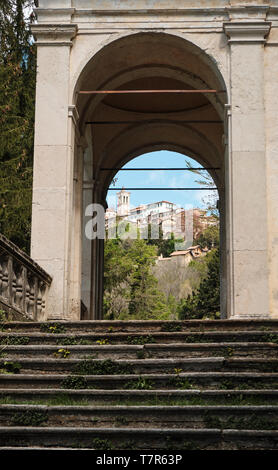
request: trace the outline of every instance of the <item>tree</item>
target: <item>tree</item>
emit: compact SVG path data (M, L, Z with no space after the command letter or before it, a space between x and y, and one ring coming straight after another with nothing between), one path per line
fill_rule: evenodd
M151 224L149 224L148 227L148 244L157 246L158 251L157 252L157 256L161 255L165 258L171 256L169 255L175 251L176 242L177 243L181 243L185 240L175 238L175 237L174 233L171 233L170 238L163 238L163 232L161 224L159 226L159 238L157 239L152 239L151 236Z
M30 242L31 216L33 144L35 93L36 57L29 26L30 21L25 16L25 9L32 2L24 0L0 0L0 109L1 113L0 120L1 129L0 134L0 231L21 248L28 251Z
M126 255L126 251L121 240L117 238L118 239L109 239L105 241L104 258L104 289L103 308L106 319L114 320L118 318L122 315L124 316L128 314L129 290L128 278L132 265L131 260Z
M217 225L212 225L203 231L198 238L197 241L201 248L206 248L210 249L219 247L220 240L219 231L219 226Z
M157 256L157 248L148 244L145 240L119 239L105 241L104 306L105 317L111 319L136 319L167 318L168 312L165 295L157 288L157 280L151 270Z
M160 315L167 314L166 300L162 293L158 290L157 285L158 283L151 271L151 267L155 264L155 260L157 255L157 251L156 247L148 245L144 240L134 240L129 253L132 260L134 268L130 278L130 292L129 313L133 318L144 319L156 318Z
M179 315L180 319L195 319L207 317L214 318L218 318L220 309L220 265L219 248L211 252L207 257L207 274L201 282L199 288L180 303L179 310Z
M191 162L186 160L185 163L187 168L192 172L196 174L200 178L195 180L195 182L204 188L206 188L210 191L209 195L203 198L203 203L205 207L206 212L217 219L219 219L218 202L218 191L213 189L215 187L215 183L211 175L206 171L193 169Z

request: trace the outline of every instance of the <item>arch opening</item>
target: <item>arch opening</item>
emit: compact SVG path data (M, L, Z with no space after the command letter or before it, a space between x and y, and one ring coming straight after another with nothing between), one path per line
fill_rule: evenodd
M204 312L200 307L195 311L195 304L198 305L198 296L194 296L194 307L191 306L193 299L192 294L198 290L202 279L208 275L208 267L211 262L219 271L219 232L218 191L211 189L216 186L213 179L199 163L183 154L167 150L159 150L135 157L122 167L116 175L115 188L111 185L107 198L107 208L105 216L106 238L104 245L104 276L103 319L108 320L172 320L196 318L219 318L219 290L220 276L214 276L215 289L207 295L210 297L209 308ZM189 168L199 168L197 174ZM201 179L204 183L199 186L197 181ZM175 189L187 186L188 190ZM138 185L142 190L133 191Z
M225 245L225 150L223 137L226 132L224 120L226 97L224 81L213 59L195 45L180 37L162 33L139 33L116 40L104 47L90 60L82 72L76 86L76 90L113 90L117 91L136 90L148 90L150 93L113 93L104 95L94 94L77 94L76 104L80 118L79 129L86 142L85 146L83 168L83 212L89 203L98 203L107 209L107 191L118 170L134 158L147 152L162 150L175 151L192 158L202 166L208 168L218 190L219 196L221 235L221 300L222 317L226 314L225 295ZM87 318L102 319L103 267L103 240L89 241L83 239L83 283L86 287ZM189 93L157 93L163 90L189 90ZM222 93L202 93L195 90L218 90Z

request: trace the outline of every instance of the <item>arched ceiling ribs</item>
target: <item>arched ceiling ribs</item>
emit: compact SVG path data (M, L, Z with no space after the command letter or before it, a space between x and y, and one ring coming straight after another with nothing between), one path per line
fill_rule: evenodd
M183 69L169 65L162 64L154 66L152 65L144 66L146 65L137 66L127 70L122 71L113 77L110 77L101 83L98 89L109 89L114 90L128 87L129 84L136 80L149 78L150 79L158 77L162 80L165 79L171 79L181 83L184 88L189 89L210 89L212 86L200 77ZM102 95L88 95L86 101L83 105L83 110L81 113L80 123L83 128L87 119L88 120L97 111L97 107L103 102L106 103L107 99ZM224 116L223 99L216 94L205 94L203 98L208 100L221 118Z
M168 110L163 113L164 114L170 115L171 114L189 114L192 112L205 110L211 106L210 102L202 105L195 107L183 109L176 111ZM126 109L119 107L114 106L103 102L103 106L104 106L108 108L126 112L127 113L134 112L127 109ZM145 114L147 113L137 111L136 113L139 114ZM162 113L154 112L151 114L155 114L159 115L162 114Z
M129 160L138 156L147 151L152 151L156 149L165 149L178 151L194 159L203 166L210 167L223 167L218 151L212 143L203 135L198 131L190 126L169 123L162 125L142 125L131 126L118 134L115 138L110 141L101 154L95 173L96 178L100 180L103 188L103 194L106 194L107 189L118 171L102 172L99 170L105 165L113 165L113 168L119 168L126 164ZM210 173L218 187L221 185L222 177L221 171L215 171L211 170ZM175 138L178 134L180 135L179 141ZM175 127L175 132L170 131Z
M99 171L103 167L115 169L121 167L130 160L143 153L155 150L173 150L193 158L203 166L222 169L211 174L218 188L224 187L224 175L225 171L223 139L226 94L209 93L163 94L159 93L121 94L105 94L78 95L77 106L80 118L79 123L81 136L86 133L86 122L96 122L101 123L91 127L94 178L98 180L104 198L111 182L117 171ZM110 42L92 57L81 74L76 87L80 91L109 90L226 90L224 80L213 58L192 43L173 34L161 33L138 33ZM196 121L193 124L185 121Z

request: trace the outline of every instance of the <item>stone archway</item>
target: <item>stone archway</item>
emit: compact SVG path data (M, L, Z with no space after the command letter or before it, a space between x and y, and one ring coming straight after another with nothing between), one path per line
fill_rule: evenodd
M38 71L32 240L32 257L53 276L48 302L48 318L80 319L82 253L94 266L90 283L94 287L90 318L99 318L101 314L101 243L92 245L89 251L84 250L82 218L84 206L92 201L104 204L108 185L113 175L101 171L102 166L117 167L147 149L168 148L179 149L206 166L221 168L214 176L220 196L222 259L222 311L229 318L266 318L277 315L276 268L269 256L276 239L275 227L267 218L276 212L268 202L267 182L273 183L267 172L265 134L264 70L268 71L264 58L264 45L271 26L266 8L254 7L222 8L222 1L212 10L205 6L196 11L191 9L171 10L171 16L157 5L153 10L136 8L128 13L124 10L116 11L111 3L109 12L102 6L97 15L83 9L79 0L74 0L74 9L59 0L53 10L50 0L44 0L38 10L38 23L32 27L38 43ZM131 95L113 95L83 94L79 91L143 89L164 89L218 90L222 93L161 94ZM81 193L84 188L89 196L82 201ZM99 121L110 121L109 125L100 125ZM179 29L182 16L184 29Z
M222 267L221 283L222 315L227 316L226 296L225 195L225 148L223 144L226 93L190 93L185 95L173 94L143 94L137 95L113 94L100 97L96 95L78 95L77 106L82 133L91 132L92 149L91 158L92 173L84 183L84 206L91 202L105 205L107 189L117 170L103 171L104 168L119 168L128 161L144 151L158 149L176 149L193 158L206 167L220 169L211 171L219 191L220 197L222 237L221 235ZM81 75L78 87L82 90L106 89L129 90L171 90L188 89L192 90L213 89L225 91L223 80L215 65L194 45L183 39L164 33L143 33L122 38L105 47L89 63ZM89 309L89 318L102 319L102 302L103 242L95 239L92 244L84 239L83 244L83 284L84 302ZM98 71L97 82L94 74L94 70ZM109 70L105 69L109 63Z

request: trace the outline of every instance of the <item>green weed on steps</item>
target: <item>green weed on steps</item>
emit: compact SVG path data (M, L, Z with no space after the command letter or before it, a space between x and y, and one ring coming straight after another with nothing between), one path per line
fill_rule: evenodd
M208 411L205 411L204 416L204 423L207 428L228 429L232 429L261 430L273 430L277 429L277 422L272 420L269 418L259 416L255 414L248 416L224 416L220 417L215 415Z
M61 338L57 339L56 344L60 346L77 345L92 345L93 343L94 342L90 340L85 338L73 337L68 336L68 337Z
M133 366L129 364L120 364L110 359L106 359L108 360L104 360L94 361L86 360L81 362L75 367L74 372L81 375L117 375L132 374L134 373Z
M259 397L250 397L245 398L240 392L237 396L227 395L223 397L219 397L214 399L207 399L199 397L179 398L173 398L169 397L161 398L156 396L152 397L144 397L141 399L131 397L129 398L114 399L109 396L108 400L100 399L76 398L70 395L65 391L63 394L54 396L51 398L39 399L35 397L28 399L17 399L12 396L0 395L0 405L35 405L58 406L91 406L95 404L99 406L107 406L107 404L115 406L200 406L214 406L218 405L233 406L262 406L267 405L278 406L278 399L269 402L268 398ZM82 387L87 388L83 382ZM72 386L75 382L70 382ZM71 387L64 387L69 389ZM76 377L79 379L82 377Z
M7 361L2 361L4 362L0 362L0 373L5 374L9 374L7 373L14 374L19 374L22 367L20 363L19 362Z
M3 345L28 345L30 341L30 338L26 336L7 336L3 338L0 338L0 344Z
M45 333L49 333L56 334L64 333L66 330L65 326L59 323L42 323L40 326L40 328L41 332Z
M48 422L48 415L46 411L28 410L27 410L20 413L16 413L12 416L11 420L11 424L15 426L40 426Z
M154 388L154 384L151 380L144 378L140 377L135 381L130 381L126 383L124 387L125 389L134 390L150 390Z
M80 376L66 376L61 383L61 388L68 389L86 389L88 388L88 384L86 379L84 377Z
M161 327L161 331L168 332L178 332L182 330L182 326L178 323L174 322L167 322L166 324Z
M128 344L137 345L142 345L146 344L155 343L156 341L154 337L150 335L147 336L128 336L127 341Z

